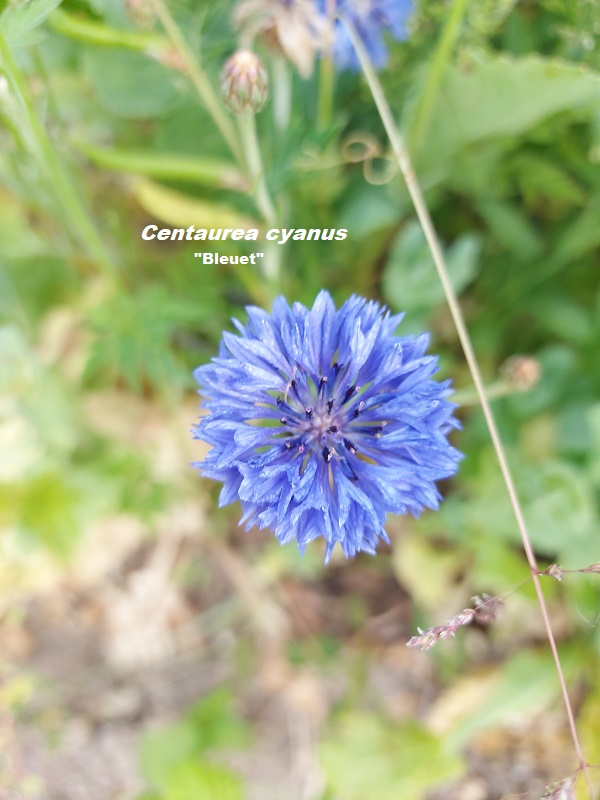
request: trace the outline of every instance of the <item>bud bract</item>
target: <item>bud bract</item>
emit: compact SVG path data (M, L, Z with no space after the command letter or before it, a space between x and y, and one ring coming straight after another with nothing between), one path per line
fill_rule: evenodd
M256 113L261 110L265 103L268 95L268 80L266 71L259 57L251 51L240 50L230 57L223 67L220 84L223 99L228 108L236 114L249 113Z

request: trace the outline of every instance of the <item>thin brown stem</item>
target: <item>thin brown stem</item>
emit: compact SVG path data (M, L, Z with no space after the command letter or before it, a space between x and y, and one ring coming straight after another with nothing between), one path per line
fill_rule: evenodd
M555 663L573 742L581 770L584 774L591 800L595 800L595 794L578 735L574 714L539 578L539 570L514 482L481 375L479 366L457 297L451 282L441 247L418 181L383 90L365 47L351 22L347 18L342 17L360 61L364 73L404 178L440 278L466 360L474 382L491 439L509 497L531 573L545 629Z

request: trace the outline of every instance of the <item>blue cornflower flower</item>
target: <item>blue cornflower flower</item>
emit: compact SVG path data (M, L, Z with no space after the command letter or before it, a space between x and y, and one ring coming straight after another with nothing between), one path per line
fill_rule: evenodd
M441 498L434 481L453 475L462 455L450 445L445 435L459 425L452 415L455 405L445 399L450 394L449 381L437 382L430 377L438 370L437 357L425 355L429 336L399 337L393 334L403 315L392 316L377 304L352 295L338 311L327 291L321 291L311 310L296 302L291 308L282 296L275 301L271 315L256 307L248 307L248 325L233 321L241 336L224 333L219 356L195 371L208 415L202 417L193 433L212 446L205 460L196 465L205 476L223 483L220 506L240 499L244 513L241 522L271 528L282 544L296 539L301 551L313 540L322 536L326 541L326 560L338 542L348 558L363 550L373 554L380 538L389 541L383 527L387 513L418 515L424 507L436 508Z
M337 0L336 13L346 15L355 27L375 67L379 69L386 65L389 55L384 39L386 30L396 42L404 40L408 37L407 24L413 10L412 0ZM335 23L334 38L334 59L337 66L342 69L360 70L360 64L345 26L339 21ZM322 11L326 10L328 0L320 0Z

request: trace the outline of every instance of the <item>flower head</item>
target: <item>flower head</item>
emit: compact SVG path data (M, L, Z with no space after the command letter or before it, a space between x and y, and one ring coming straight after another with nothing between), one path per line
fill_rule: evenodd
M258 34L270 49L292 62L302 77L308 78L312 71L315 55L325 45L328 27L324 17L319 13L315 0L239 0L234 12L234 23L242 30L242 40L250 41Z
M240 498L244 512L242 523L271 528L282 544L296 539L301 550L318 536L326 539L326 560L338 542L348 558L360 551L374 552L380 538L389 541L383 527L387 513L418 515L424 507L436 508L441 497L434 482L455 473L461 454L450 445L445 435L458 424L453 417L454 405L445 399L450 392L449 381L437 382L430 377L438 370L437 358L425 355L429 336L399 337L393 334L402 316L392 316L376 303L353 296L337 311L328 292L320 292L311 310L296 302L291 308L282 296L275 301L271 315L258 308L249 306L247 326L234 322L241 336L224 333L219 356L195 371L207 412L195 429L195 436L213 446L204 461L196 465L203 475L222 482L221 506Z
M386 65L389 55L384 39L386 32L396 41L404 41L408 36L407 24L413 9L412 0L337 0L336 13L347 17L356 30L364 45L374 66L379 69ZM334 57L337 66L341 69L360 70L360 64L346 28L339 20L335 24ZM322 9L327 8L328 0L321 0Z

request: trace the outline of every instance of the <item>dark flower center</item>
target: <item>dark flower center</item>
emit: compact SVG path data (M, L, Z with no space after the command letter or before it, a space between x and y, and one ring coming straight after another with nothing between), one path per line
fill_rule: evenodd
M371 454L359 453L368 439L379 438L387 422L379 420L363 421L362 416L366 402L360 398L366 388L352 384L345 390L339 388L337 378L345 373L344 367L333 363L331 377L321 376L317 384L303 376L298 378L296 369L283 395L276 398L277 405L282 414L279 421L285 428L284 436L286 449L305 457L310 453L319 454L328 464L334 459L339 460L350 478L357 479L348 456L373 459Z

